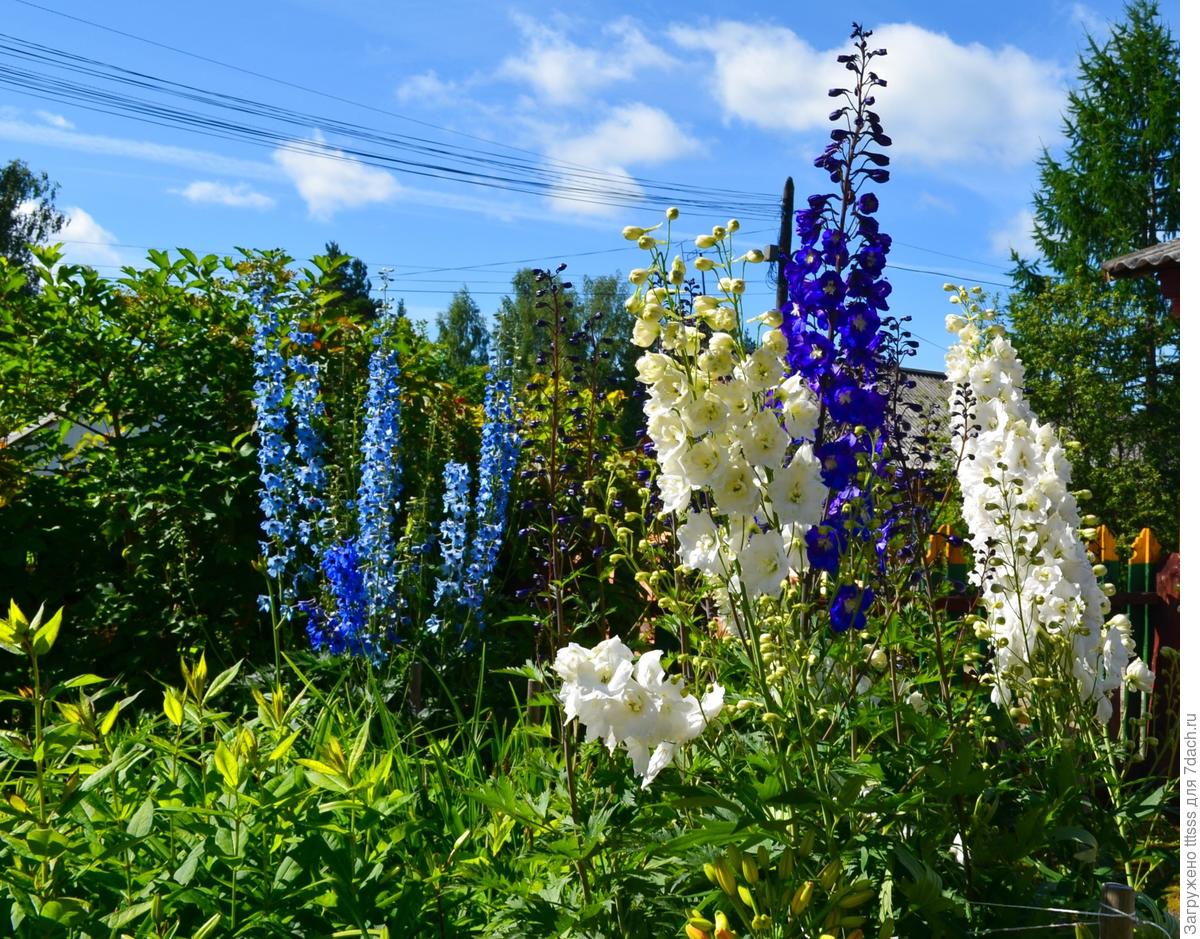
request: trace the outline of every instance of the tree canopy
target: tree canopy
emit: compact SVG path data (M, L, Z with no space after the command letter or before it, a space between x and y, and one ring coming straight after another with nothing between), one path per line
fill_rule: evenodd
M58 188L45 173L35 174L23 161L13 160L0 169L0 255L7 258L12 266L32 271L29 245L42 243L61 230L66 218L56 207L54 202ZM32 277L27 284L32 285Z
M1034 262L1016 257L1009 311L1014 340L1026 365L1026 390L1038 414L1067 428L1082 445L1075 458L1075 484L1095 493L1089 509L1126 539L1148 526L1168 548L1178 542L1179 431L1179 326L1169 314L1155 277L1104 283L1099 267L1101 261L1177 236L1179 225L1179 47L1150 1L1134 0L1103 44L1090 37L1080 61L1078 88L1070 94L1065 119L1066 148L1060 159L1045 151L1040 161L1040 185L1034 196L1036 242L1051 272L1043 273Z

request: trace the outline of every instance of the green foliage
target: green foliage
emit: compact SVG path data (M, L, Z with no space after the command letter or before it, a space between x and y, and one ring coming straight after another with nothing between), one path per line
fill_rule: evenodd
M488 333L479 307L465 285L452 299L448 308L437 316L437 341L445 348L447 363L456 373L467 367L485 365L488 357Z
M1069 277L1082 268L1097 276L1100 261L1173 237L1179 231L1180 124L1179 46L1159 18L1155 1L1134 0L1126 6L1124 20L1114 26L1112 34L1101 46L1090 35L1079 65L1080 87L1069 94L1065 126L1068 150L1062 163L1044 151L1040 162L1041 188L1035 195L1035 234L1039 250L1058 274Z
M56 208L54 201L58 188L45 173L35 174L23 161L13 160L0 169L0 257L6 258L12 267L25 270L31 275L33 270L30 246L43 243L62 228L66 218ZM32 278L27 281L24 289L31 290L34 284Z
M1090 510L1128 536L1148 525L1168 550L1178 545L1179 437L1179 326L1169 314L1154 276L1102 286L1100 262L1179 234L1179 47L1149 1L1134 0L1103 46L1091 38L1080 60L1080 88L1070 94L1066 118L1067 151L1061 162L1045 151L1040 162L1040 188L1034 195L1036 241L1055 276L1044 275L1033 265L1014 256L1016 288L1008 302L1013 339L1027 368L1027 396L1041 418L1066 426L1083 446L1075 462L1075 483L1098 495Z
M80 648L102 668L125 668L130 646L146 656L219 632L225 655L255 642L257 576L250 565L257 555L254 450L246 441L253 420L249 400L251 369L244 281L229 278L237 265L184 252L176 260L154 251L151 266L114 282L101 279L93 269L57 263L56 251L39 252L40 291L29 295L0 267L0 433L22 432L19 440L0 454L9 484L0 513L0 587L27 602L37 596L65 606L87 636ZM258 276L279 277L276 259L264 256L246 264Z
M1179 322L1169 317L1147 316L1141 299L1123 284L1103 285L1076 281L1057 283L1036 294L1012 296L1008 315L1026 372L1026 391L1038 416L1061 425L1083 446L1072 455L1074 487L1091 489L1094 498L1086 508L1128 539L1147 526L1170 551L1178 545L1178 503L1180 456L1178 439L1179 391ZM1154 350L1154 371L1147 375L1146 349Z

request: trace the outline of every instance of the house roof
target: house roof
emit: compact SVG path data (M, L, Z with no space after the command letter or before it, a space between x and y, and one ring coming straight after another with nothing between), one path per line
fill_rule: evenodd
M1137 277L1180 262L1180 238L1171 241L1160 243L1102 262L1100 269L1111 278L1120 278Z

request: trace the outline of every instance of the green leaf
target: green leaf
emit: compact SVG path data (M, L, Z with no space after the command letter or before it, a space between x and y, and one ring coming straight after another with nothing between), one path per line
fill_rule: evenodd
M99 730L101 736L107 736L111 731L115 723L121 708L121 702L117 701L112 707L100 723Z
M193 935L192 939L207 939L214 934L220 923L221 918L219 912L208 919Z
M213 682L205 692L202 700L204 704L226 687L237 676L241 663L241 659L237 663L222 672L214 678Z
M215 765L227 784L232 789L236 789L239 781L239 765L236 757L222 741L218 741L215 749L214 758Z
M193 878L200 859L205 852L205 841L199 841L192 849L172 875L172 879L181 886L187 886Z
M301 731L297 729L275 747L268 756L268 762L273 762L283 757L291 748Z
M61 607L51 618L36 631L33 640L33 653L39 656L47 654L52 648L57 637L62 620L63 609Z
M168 687L164 692L163 710L169 721L176 726L181 726L184 716L184 709L180 694L176 689Z
M147 797L130 819L126 831L133 838L142 838L148 835L152 829L154 814L154 806L151 798Z

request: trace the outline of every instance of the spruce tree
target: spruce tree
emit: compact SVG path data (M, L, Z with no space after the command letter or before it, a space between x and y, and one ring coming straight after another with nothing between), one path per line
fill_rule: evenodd
M1167 548L1178 542L1179 435L1179 330L1154 276L1105 283L1100 267L1103 261L1179 235L1179 47L1151 1L1134 0L1103 44L1090 36L1080 62L1078 87L1070 93L1065 118L1066 145L1061 160L1044 151L1039 163L1041 184L1034 196L1035 240L1050 270L1044 275L1034 263L1014 257L1009 312L1014 341L1026 365L1026 391L1037 414L1064 427L1083 446L1074 456L1074 485L1092 490L1095 500L1086 507L1126 540L1148 526Z

